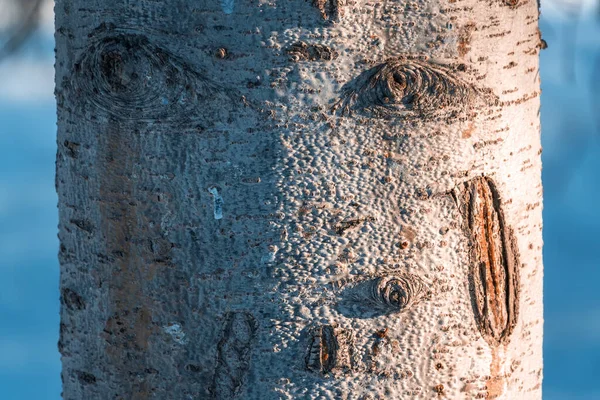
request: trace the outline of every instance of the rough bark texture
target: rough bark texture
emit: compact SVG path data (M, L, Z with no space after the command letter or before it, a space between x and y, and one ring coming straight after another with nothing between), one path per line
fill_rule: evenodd
M56 95L58 106L57 186L60 218L61 308L60 343L65 399L270 399L293 398L369 399L449 398L541 399L542 368L541 150L540 146L537 5L535 1L428 0L423 2L347 0L180 0L176 1L56 0Z

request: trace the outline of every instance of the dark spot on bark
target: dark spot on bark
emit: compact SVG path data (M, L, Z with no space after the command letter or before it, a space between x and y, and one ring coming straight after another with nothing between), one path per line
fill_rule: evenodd
M330 61L335 59L338 57L338 53L334 50L327 46L318 44L309 44L301 41L293 44L287 51L290 61L296 62L308 60L309 61Z
M432 193L430 189L424 188L416 188L415 191L415 198L421 200L428 200L430 197Z
M470 240L470 253L471 265L469 273L469 280L476 322L480 332L486 341L493 346L509 342L511 334L516 324L519 310L519 255L516 238L513 229L506 224L502 203L494 181L487 177L476 177L464 183L453 192L462 216L464 229Z
M217 346L217 357L215 371L211 393L213 398L218 399L232 399L239 393L245 382L246 376L250 366L250 362L252 346L257 334L258 324L254 316L247 312L230 312L225 315L225 320L223 328L222 337Z
M215 57L219 59L223 59L227 58L228 54L228 53L227 49L223 48L218 48L215 53Z
M352 369L353 365L354 341L353 335L351 330L333 327L332 325L322 325L310 329L307 349L305 357L305 364L308 371L326 374L334 370L345 371Z
M78 152L80 145L79 143L73 142L66 140L65 140L63 144L66 147L67 151L67 155L72 158L78 158Z
M97 379L96 378L93 374L87 372L81 371L76 370L75 373L79 382L84 385L87 385L96 384Z
M86 305L82 297L71 289L67 288L63 288L61 291L61 301L63 305L67 307L67 309L72 310L81 310L85 309Z
M65 339L67 335L67 325L61 322L59 325L59 339L57 343L57 347L60 354L62 355L66 355L65 348L66 342L65 344Z
M94 226L92 222L88 220L84 219L72 219L69 221L80 229L92 234L94 230Z
M202 371L203 370L201 366L193 364L187 364L185 367L186 370L194 373L198 373Z
M374 217L366 217L362 218L359 218L346 220L339 223L335 226L335 230L336 234L340 235L344 235L348 230L351 230L359 226L364 222L370 222L374 221Z

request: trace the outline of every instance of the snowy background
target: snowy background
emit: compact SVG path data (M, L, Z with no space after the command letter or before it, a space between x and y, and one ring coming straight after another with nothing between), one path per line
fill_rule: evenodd
M591 5L581 7L573 2L542 2L541 32L549 47L541 53L544 201L545 325L544 350L544 400L599 400L600 396L600 299L597 286L600 281L600 209L597 205L600 196L600 12ZM54 167L56 124L53 90L53 54L52 9L50 5L43 10L44 22L19 53L0 62L0 400L59 400L61 390L59 354L57 348L59 319L57 214L54 184ZM0 26L4 20L0 8Z

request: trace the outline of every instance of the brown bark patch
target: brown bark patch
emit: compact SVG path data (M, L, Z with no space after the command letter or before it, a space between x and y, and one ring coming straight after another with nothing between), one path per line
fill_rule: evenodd
M471 263L469 277L477 327L484 338L492 347L509 342L511 334L517 322L519 303L519 256L516 239L512 228L506 224L502 203L495 184L490 177L476 177L465 183L454 192L463 218L465 230L470 240L470 253Z
M504 393L503 389L504 385L504 377L501 370L502 364L504 360L499 353L499 348L493 346L492 351L492 360L490 366L490 378L486 382L486 387L489 399L499 398Z
M475 129L473 122L468 127L468 128L463 131L461 137L461 138L466 139L471 137Z
M99 205L101 217L100 231L104 238L101 256L108 261L105 265L103 275L107 277L109 314L104 331L107 346L106 353L111 365L120 366L113 376L121 376L122 393L133 400L148 399L151 392L151 385L149 381L128 380L127 376L139 374L145 375L145 369L149 368L149 339L156 330L153 320L152 280L158 267L170 259L171 246L164 244L164 238L159 224L150 224L150 216L162 214L162 205L142 190L133 176L145 174L139 169L137 161L141 157L135 125L121 121L111 120L103 133L99 153L105 157L98 160L101 164L100 196Z
M475 29L476 25L472 22L469 22L461 27L458 34L458 43L457 50L460 57L464 57L471 49L470 45L472 37L472 33Z

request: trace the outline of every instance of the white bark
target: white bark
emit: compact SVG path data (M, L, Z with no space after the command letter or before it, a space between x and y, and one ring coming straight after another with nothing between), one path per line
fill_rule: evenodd
M462 398L541 399L542 360L541 155L540 150L537 2L436 1L416 2L355 0L175 1L57 0L56 7L58 134L57 174L61 249L61 347L65 399L265 399L296 398L401 399Z

